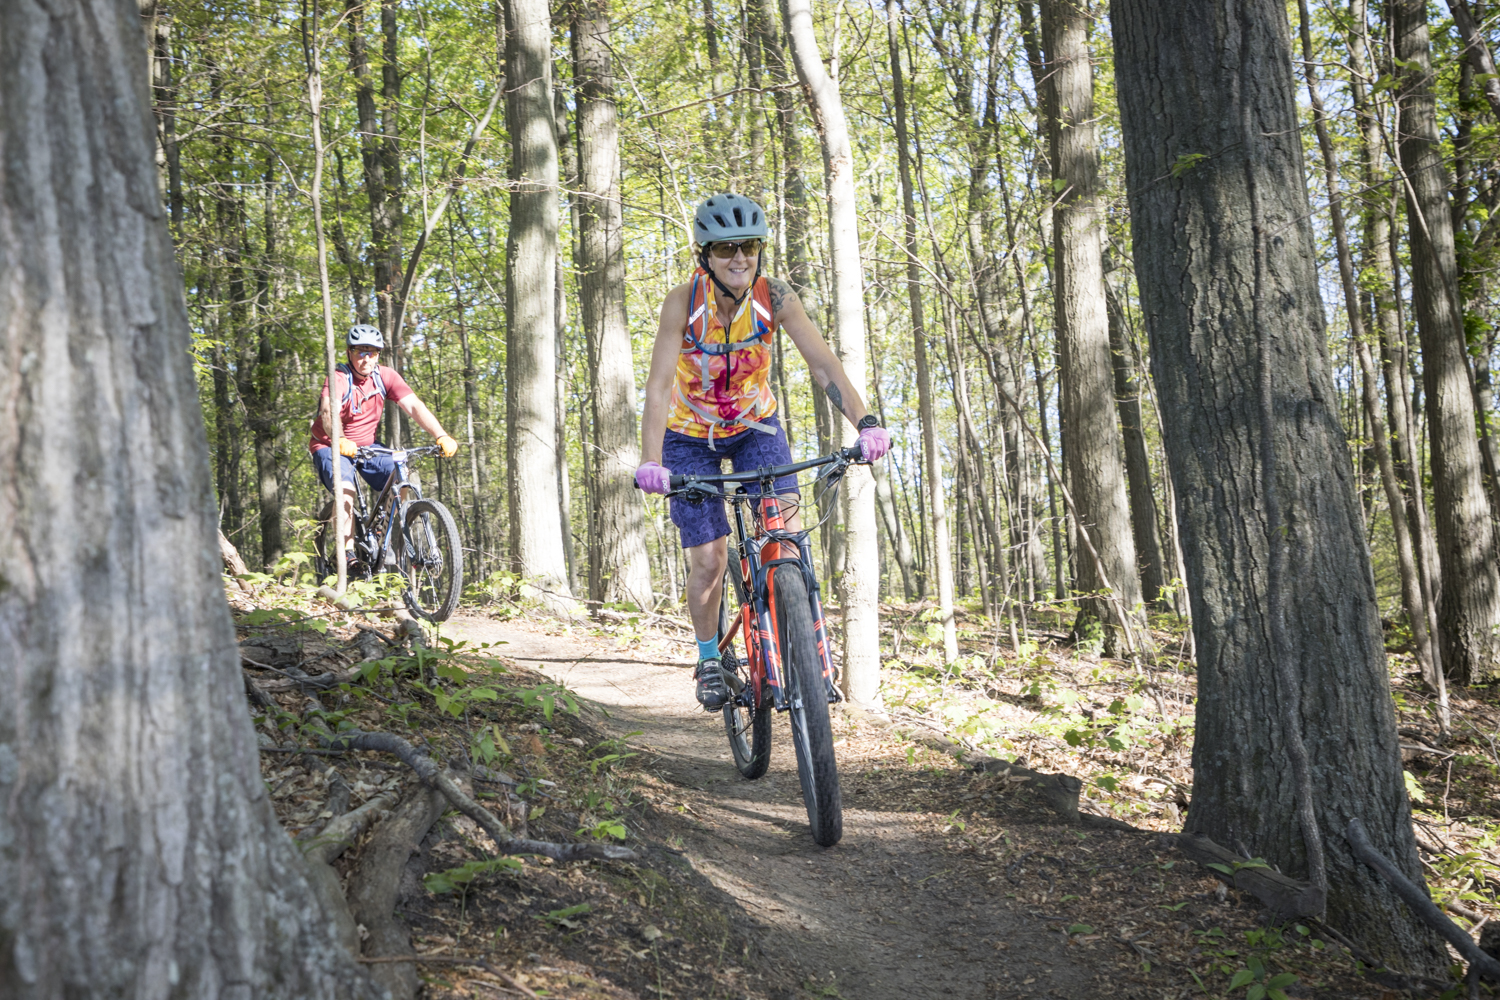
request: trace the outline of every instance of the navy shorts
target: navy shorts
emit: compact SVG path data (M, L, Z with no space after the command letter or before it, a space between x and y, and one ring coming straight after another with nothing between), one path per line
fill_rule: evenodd
M395 469L393 458L388 454L380 454L361 459L353 459L340 455L342 483L352 484L357 470L359 474L377 495L385 486ZM313 451L313 461L320 480L326 489L332 492L332 457L335 453L330 447L320 447Z
M728 458L735 473L791 463L792 459L785 432L776 415L762 421L776 429L773 436L750 428L727 438L715 435L716 450L710 450L708 439L694 437L670 430L664 436L662 465L676 475L709 475L722 473L721 460ZM729 526L724 502L711 500L694 503L673 497L670 501L670 517L680 532L682 547L692 548L729 535ZM797 493L796 476L785 476L774 481L777 494ZM759 484L745 484L750 492L760 492Z

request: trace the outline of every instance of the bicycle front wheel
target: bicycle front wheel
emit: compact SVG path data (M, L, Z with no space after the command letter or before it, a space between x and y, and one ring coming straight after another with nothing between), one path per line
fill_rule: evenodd
M407 504L404 515L403 543L398 549L398 561L407 585L402 597L413 615L435 622L445 621L456 608L462 592L463 576L461 540L455 521L445 506L436 500L420 499Z
M771 716L769 698L760 705L755 705L748 657L740 655L739 649L749 649L746 640L743 635L720 651L723 674L731 693L731 700L723 709L724 725L737 770L747 779L754 780L764 775L769 763L771 736ZM738 572L732 565L726 572L725 586L721 595L719 637L722 642L731 622L730 601L736 598L734 606L739 607L736 590L728 574Z
M841 795L821 660L816 647L809 597L804 580L794 565L776 569L771 587L771 609L790 706L789 713L801 787L814 841L824 847L835 845L842 837Z

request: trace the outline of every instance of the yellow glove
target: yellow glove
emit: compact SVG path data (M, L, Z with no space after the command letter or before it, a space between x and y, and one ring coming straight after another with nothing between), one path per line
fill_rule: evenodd
M356 456L358 448L357 444L347 437L341 437L339 443L339 451L342 456L352 458Z
M457 451L459 446L457 441L452 437L445 434L438 437L437 442L442 457L447 458L453 457Z

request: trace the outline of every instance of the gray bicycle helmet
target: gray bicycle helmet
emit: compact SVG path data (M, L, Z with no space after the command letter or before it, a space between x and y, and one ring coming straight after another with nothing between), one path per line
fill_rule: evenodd
M730 192L710 197L695 209L693 233L696 242L704 246L714 242L740 240L757 237L764 238L769 234L764 210L755 201Z
M383 350L385 346L382 332L377 327L367 324L356 324L349 329L346 338L346 344L348 348L362 347L372 347Z

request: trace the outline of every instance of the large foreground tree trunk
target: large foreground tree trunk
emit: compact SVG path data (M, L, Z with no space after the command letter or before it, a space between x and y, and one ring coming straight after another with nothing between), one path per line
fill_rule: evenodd
M1063 449L1076 516L1098 552L1098 562L1086 555L1077 562L1077 589L1088 594L1113 589L1115 601L1082 600L1076 633L1090 620L1126 627L1145 640L1144 618L1137 612L1141 594L1122 454L1122 439L1114 404L1115 390L1102 266L1103 222L1097 197L1099 158L1094 122L1093 77L1087 38L1090 15L1077 0L1044 0L1041 6L1049 101L1054 183L1061 188L1053 213L1056 317L1059 343ZM1117 638L1111 633L1105 646L1113 653ZM1120 614L1131 617L1127 624L1117 620Z
M1431 441L1435 520L1442 584L1438 600L1440 652L1443 668L1462 684L1481 682L1500 676L1500 574L1495 563L1494 531L1481 473L1481 458L1459 296L1453 227L1431 86L1431 62L1424 0L1397 0L1392 4L1395 57L1403 66L1398 145L1407 207L1413 300L1422 346L1423 377Z
M633 471L639 455L633 359L626 319L619 134L612 73L608 9L602 1L581 5L573 26L575 78L578 89L580 292L594 390L592 394L597 499L591 515L597 526L599 579L590 581L592 598L611 602L625 600L647 609L652 605L650 570L644 536L644 508L640 493L633 488Z
M0 444L0 807L0 997L372 997L376 994L338 943L306 882L302 858L277 823L258 769L256 739L245 707L234 635L223 597L204 427L190 358L188 319L155 177L139 15L129 0L0 4L0 156L8 177L0 189Z
M511 139L515 188L510 199L510 229L507 247L507 446L509 465L511 555L518 571L546 592L568 594L568 569L559 516L555 414L555 272L558 247L558 160L553 114L550 10L544 0L508 0L505 7L507 22L507 116Z
M1329 921L1396 969L1437 975L1448 963L1436 936L1412 918L1387 885L1356 860L1342 835L1351 817L1362 818L1378 848L1415 881L1421 880L1403 779L1372 573L1328 359L1297 112L1286 10L1277 0L1114 0L1111 7L1135 257L1179 518L1196 639L1199 695L1189 830L1244 847L1300 878L1318 874L1305 846L1323 836ZM1297 746L1305 749L1305 781L1293 757ZM1298 806L1306 806L1316 823L1299 821Z
M829 77L823 65L814 30L810 0L788 0L788 26L794 61L822 139L828 200L829 235L834 288L835 346L850 381L863 391L866 384L866 340L863 309L862 265L858 238L852 148L837 82ZM878 618L879 552L874 503L874 484L868 468L855 466L846 473L843 491L846 554L841 586L844 626L844 689L850 699L863 705L878 702L880 654ZM835 437L836 447L855 444L858 432L835 412L829 415L841 428Z

